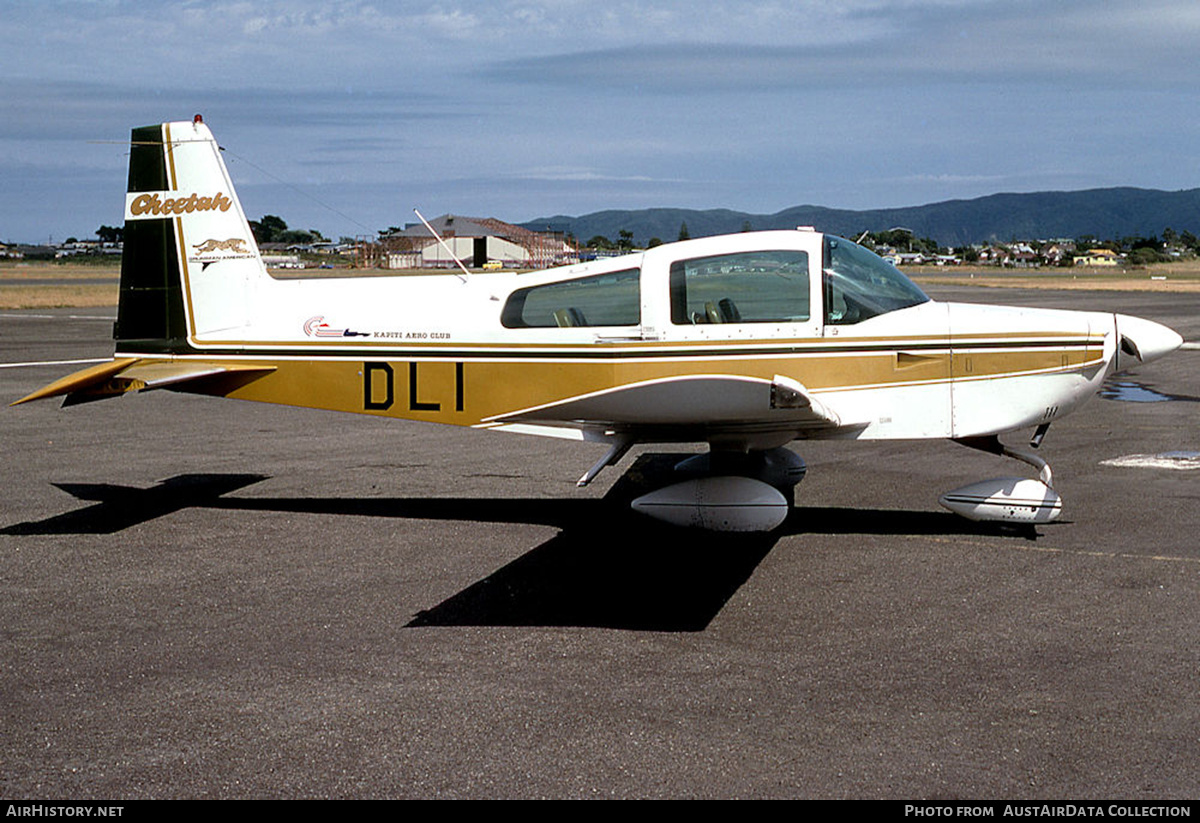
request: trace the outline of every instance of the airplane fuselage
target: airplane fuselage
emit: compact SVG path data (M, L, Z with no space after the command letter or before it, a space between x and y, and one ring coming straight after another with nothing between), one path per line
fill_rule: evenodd
M799 437L910 438L968 437L1009 431L1055 420L1093 394L1117 358L1117 320L1110 314L1024 309L935 302L927 299L847 324L832 313L825 234L802 230L738 234L671 244L635 254L540 272L347 278L249 279L220 271L233 266L192 251L185 269L187 336L172 358L272 368L272 372L227 394L231 397L435 422L576 437L580 431L637 427L640 441L704 441L740 449L770 448ZM750 379L768 386L779 375L794 380L836 415L839 425L817 424L765 403L758 410L702 378ZM224 275L237 282L244 321L206 312L203 287L222 295L229 290L211 281ZM725 303L741 314L733 318L680 305L679 272L696 260L706 267L694 276L697 307ZM621 389L664 382L674 383L674 391L641 392L622 403ZM153 357L136 346L118 348L117 357Z

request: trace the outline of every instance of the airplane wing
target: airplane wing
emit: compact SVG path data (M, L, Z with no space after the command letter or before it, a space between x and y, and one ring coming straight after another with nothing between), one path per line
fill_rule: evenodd
M627 384L489 418L481 424L482 428L608 443L611 448L577 482L584 487L607 466L615 464L637 442L721 441L732 444L782 443L810 432L858 428L844 423L838 414L795 380L777 374L772 380L734 375L686 375Z
M796 381L778 374L772 380L734 375L683 375L628 384L499 415L485 420L481 427L554 434L532 430L539 428L566 428L593 434L628 433L638 440L659 438L643 436L669 431L671 441L691 438L698 430L735 433L796 432L839 428L845 425L837 413ZM579 439L603 439L585 436Z
M167 388L178 390L221 395L275 370L274 366L253 366L188 360L184 361L144 360L137 358L119 358L64 377L12 403L16 405L45 398L65 395L64 407L120 395L127 392Z

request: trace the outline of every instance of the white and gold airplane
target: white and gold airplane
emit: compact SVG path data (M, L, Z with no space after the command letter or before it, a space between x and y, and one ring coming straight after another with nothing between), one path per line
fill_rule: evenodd
M796 439L949 439L1025 461L1040 470L1039 480L1009 477L983 481L943 495L943 506L973 519L1047 523L1062 510L1045 461L1000 444L998 434L1036 426L1035 447L1049 424L1092 396L1109 373L1168 354L1183 342L1173 330L1143 319L1106 313L1036 310L934 302L892 266L853 242L809 229L742 233L666 244L637 254L530 273L280 280L267 273L212 133L197 119L133 129L114 359L54 382L17 402L65 395L64 405L159 388L218 396L606 443L609 451L578 481L584 485L638 443L708 443L711 451L679 464L677 481L636 499L633 508L669 522L722 530L770 531L786 518L792 487L804 476L804 461L782 446Z

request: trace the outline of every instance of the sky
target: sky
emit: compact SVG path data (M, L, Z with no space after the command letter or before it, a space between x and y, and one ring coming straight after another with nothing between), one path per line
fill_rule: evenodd
M854 209L906 206L997 193L1132 186L1173 190L1200 187L1200 4L1194 0L798 0L647 2L640 0L517 0L396 2L347 0L168 2L160 0L0 0L0 240L29 243L83 237L122 220L130 128L202 114L220 143L247 215L279 214L292 228L316 228L332 238L365 234L447 212L519 222L552 215L661 206L770 213L804 204Z

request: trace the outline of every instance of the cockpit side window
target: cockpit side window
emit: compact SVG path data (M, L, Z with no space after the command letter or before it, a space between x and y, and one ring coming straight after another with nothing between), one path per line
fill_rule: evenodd
M825 239L823 272L824 300L824 322L828 325L851 325L878 315L926 302L931 299L896 268L865 248L845 239L827 235Z
M501 314L502 325L508 328L534 328L612 326L637 326L640 322L640 269L630 269L620 271L552 283L516 290L509 297Z
M677 325L716 323L798 322L809 320L810 314L808 255L804 251L781 250L745 252L676 261L670 267L670 286L672 322Z

